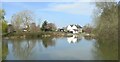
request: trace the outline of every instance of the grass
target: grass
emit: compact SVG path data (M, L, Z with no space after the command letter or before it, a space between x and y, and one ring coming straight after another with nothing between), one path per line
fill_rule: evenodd
M43 31L39 32L26 32L12 33L3 35L3 37L7 37L15 39L13 38L33 38L44 37L48 37L52 36L53 37L64 36L66 34L63 32L56 32L50 31L46 32Z

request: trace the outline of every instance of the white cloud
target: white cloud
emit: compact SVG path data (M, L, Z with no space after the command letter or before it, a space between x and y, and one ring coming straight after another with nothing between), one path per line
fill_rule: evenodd
M90 3L87 3L83 2L85 3L81 2L83 3L78 2L80 3L75 2L73 3L60 3L50 4L47 8L41 9L39 10L44 11L51 11L62 12L72 14L86 15L91 15L92 11L93 13L94 6L89 4Z

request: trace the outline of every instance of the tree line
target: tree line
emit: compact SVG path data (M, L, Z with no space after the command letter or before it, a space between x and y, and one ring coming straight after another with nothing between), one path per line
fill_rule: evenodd
M118 31L119 27L118 25L120 14L120 1L119 3L117 2L97 2L95 3L96 7L96 8L94 12L94 20L93 18L95 26L95 27L93 31L93 32L96 36L97 37L96 40L97 40L96 45L97 50L98 48L97 52L99 52L99 56L100 55L106 59L113 59L117 60L118 58L118 48L119 50L118 45L118 35L119 29ZM97 46L98 45L100 46Z
M118 37L118 12L119 14L118 9L119 9L120 9L120 8L117 7L120 5L116 2L97 2L95 3L96 7L94 14L94 20L93 18L94 22L95 26L94 24L95 27L94 32L97 37L102 39L106 39L107 40L111 38L114 40L112 41L117 41Z
M104 36L107 38L105 39L112 37L113 39L117 39L118 35L118 18L119 12L118 12L120 4L116 2L97 2L95 3L96 7L96 8L93 14L94 14L94 19L93 17L94 22L95 26L94 24L95 28L94 29L92 28L94 30L92 30L95 35L100 38L102 38ZM21 31L23 28L27 29L25 30L29 32L30 30L30 32L43 31L55 31L57 28L55 24L53 23L48 23L47 20L44 21L42 25L42 26L41 28L39 23L39 25L36 25L35 20L34 13L28 10L23 10L25 11L21 11L15 14L11 17L11 24L16 32L19 32L17 33L21 32ZM7 33L7 29L9 25L7 25L7 23L5 19L5 10L1 9L0 10L0 23L2 26L2 28L0 28L2 31L2 33Z
M11 20L11 24L8 25L7 21L5 19L5 10L1 9L0 10L0 15L1 13L0 18L0 22L2 26L1 29L2 27L1 31L2 29L1 33L2 31L3 35L7 33L16 32L17 33L21 33L23 31L29 32L33 32L48 31L55 31L57 28L55 24L53 23L48 23L47 20L44 21L42 25L42 27L40 27L40 24L36 25L35 20L34 13L28 10L24 10L17 13L13 15L12 14Z

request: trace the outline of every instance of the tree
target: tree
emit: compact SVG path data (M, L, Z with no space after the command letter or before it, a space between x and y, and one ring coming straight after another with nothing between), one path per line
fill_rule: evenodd
M87 33L91 33L93 29L93 27L89 24L85 24L87 25L83 26L82 30L83 28L83 32Z
M11 22L14 27L16 31L20 31L21 28L26 27L27 27L27 31L29 31L30 27L29 29L30 26L29 26L32 21L33 21L33 17L34 15L31 11L27 10L25 10L20 12L19 12L13 15L11 21Z
M2 33L7 33L7 26L8 28L7 22L3 20L2 23Z
M5 21L5 17L4 17L5 16L5 11L3 9L0 9L0 25L2 25L2 27L0 27L0 30L2 30L2 33L7 33L7 22ZM1 29L2 28L2 29Z
M57 28L55 24L53 23L48 23L46 27L46 29L47 29L51 31L55 31Z
M95 43L99 45L100 46L96 48L100 50L96 51L101 53L99 54L106 59L118 59L118 4L115 2L97 2L96 4L96 8L97 8L95 13L95 17L94 22L95 20L95 26L96 26L94 30L95 32L96 37L97 35L96 39L97 37L97 43Z
M30 28L30 32L34 32L33 33L40 31L40 29L37 25L36 27L36 23L31 23Z
M96 10L97 13L95 17L96 19L95 18L96 29L95 27L96 34L97 36L102 37L104 36L110 38L112 37L113 39L117 39L116 35L117 37L118 35L118 7L116 2L101 2L103 3L97 2L96 5L97 9Z
M0 20L5 18L4 15L5 15L5 11L2 9L0 9Z
M42 25L41 30L44 31L45 31L45 27L47 26L48 22L45 20Z
M9 34L14 32L14 30L13 25L9 24L7 29L7 33L9 33Z
M20 31L20 25L22 25L22 23L21 16L18 14L14 14L11 19L11 22L16 31L16 32Z

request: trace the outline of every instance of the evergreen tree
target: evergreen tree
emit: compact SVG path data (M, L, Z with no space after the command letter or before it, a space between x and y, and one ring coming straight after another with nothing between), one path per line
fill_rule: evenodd
M46 20L45 20L42 25L41 30L44 31L45 31L46 27L48 23Z

